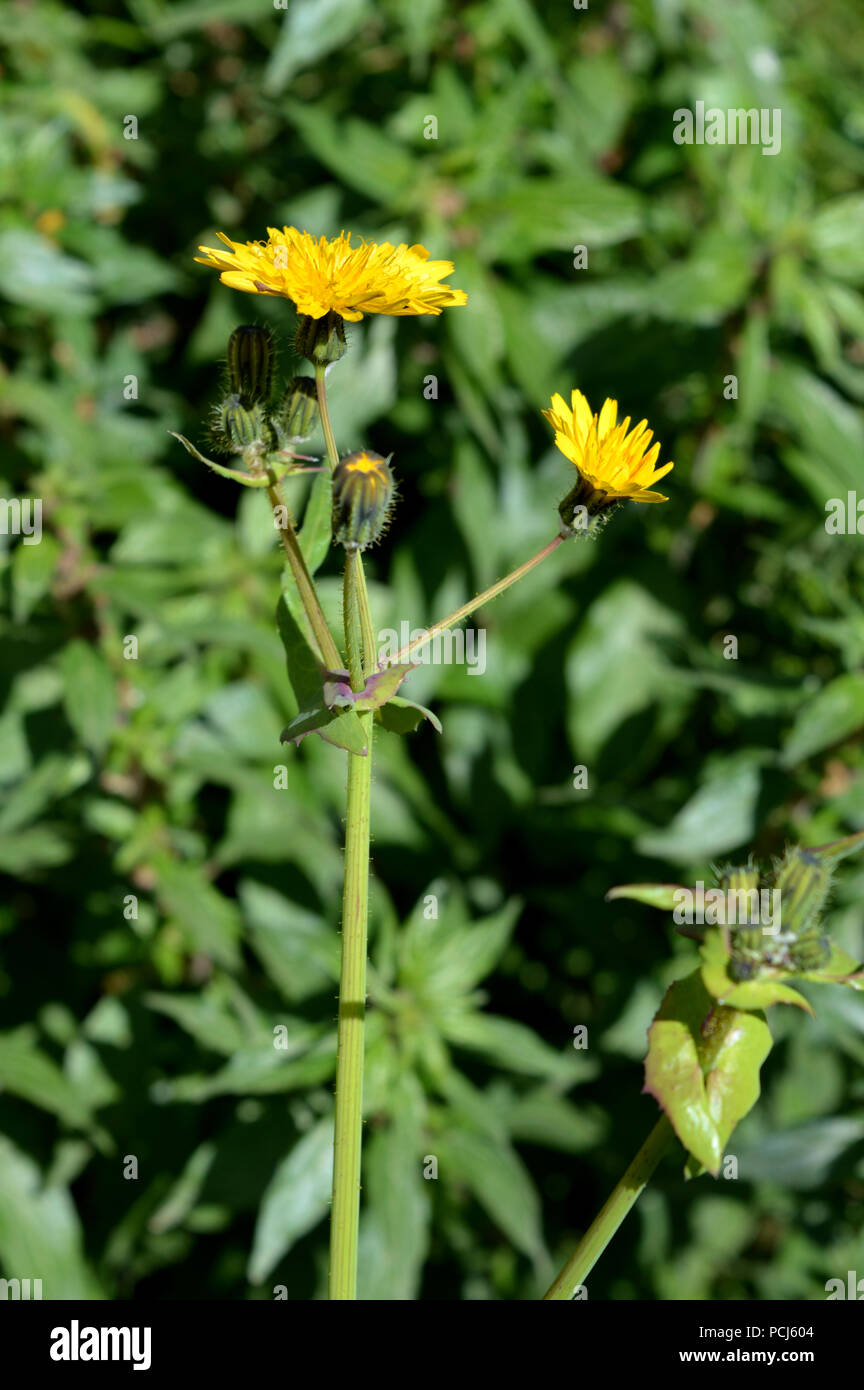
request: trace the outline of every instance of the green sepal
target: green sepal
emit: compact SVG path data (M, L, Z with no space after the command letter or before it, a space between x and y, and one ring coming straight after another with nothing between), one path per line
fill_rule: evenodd
M702 960L701 975L704 986L710 995L723 1005L743 1010L761 1010L774 1004L783 1003L798 1006L812 1015L812 1006L800 992L782 983L785 978L807 978L778 970L772 967L765 967L765 973L757 979L741 982L733 981L728 972L729 956L723 934L720 928L712 927L707 929L699 952Z

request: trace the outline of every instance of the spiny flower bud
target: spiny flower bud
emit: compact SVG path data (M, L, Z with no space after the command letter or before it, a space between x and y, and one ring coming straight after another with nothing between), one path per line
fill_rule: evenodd
M315 380L308 377L295 377L288 383L276 420L278 430L285 442L306 440L314 430L318 417L319 410Z
M227 370L230 391L239 397L244 406L250 406L268 399L270 394L275 356L275 347L272 333L269 329L252 325L247 325L236 328L229 339L227 350Z
M756 868L749 866L730 866L724 869L720 876L720 887L727 896L727 907L726 920L741 925L754 925L760 923L759 873Z
M346 339L343 319L339 314L332 310L320 318L315 318L305 315L300 316L295 338L296 352L318 366L326 366L338 361L346 351Z
M273 442L272 431L265 412L260 403L248 407L242 404L236 393L225 398L216 409L216 423L215 434L232 452L241 453L246 449L252 447L270 448Z
M797 937L805 935L811 928L815 928L828 891L831 874L830 867L818 856L803 848L791 848L775 872L774 885L779 890L783 932Z
M788 953L792 963L797 971L806 972L817 970L826 965L831 957L831 945L829 940L826 936L816 933L797 940L788 947Z
M394 480L387 461L381 456L368 450L359 450L343 457L333 472L333 533L335 541L350 550L365 550L379 538L385 528L394 493Z

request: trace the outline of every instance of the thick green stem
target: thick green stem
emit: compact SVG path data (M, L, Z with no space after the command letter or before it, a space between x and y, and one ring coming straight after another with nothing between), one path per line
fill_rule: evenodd
M545 1300L570 1301L588 1275L649 1181L661 1159L674 1142L675 1134L665 1114L657 1123L563 1269L545 1295Z
M359 715L365 733L366 756L348 754L348 770L341 962L339 990L333 1184L331 1215L329 1295L332 1301L350 1301L356 1299L361 1167L363 1083L365 1030L371 782L374 716L372 711ZM346 551L344 587L344 617L346 648L352 690L363 689L365 672L374 664L374 640L362 559L358 550ZM328 410L323 368L316 368L316 380L322 423L331 467L339 461Z
M388 664L398 664L406 662L415 651L434 638L436 634L456 624L486 603L492 600L528 573L539 564L561 544L565 538L563 534L557 536L536 554L516 569L452 613L423 632L423 634L405 646Z
M278 527L286 555L308 620L319 649L319 653L325 665L332 670L342 669L342 659L328 626L319 602L318 597L290 517L280 498L274 475L270 474L267 492L274 515L280 522ZM278 508L282 509L284 520L279 517Z
M366 734L367 756L348 754L348 773L341 965L339 993L333 1185L331 1217L329 1299L347 1302L356 1298L361 1163L366 973L372 743L373 714L369 712L360 716Z

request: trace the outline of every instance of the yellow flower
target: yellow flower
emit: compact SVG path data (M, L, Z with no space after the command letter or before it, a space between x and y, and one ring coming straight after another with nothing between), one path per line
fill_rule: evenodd
M282 229L268 228L267 242L234 243L222 233L217 234L228 249L198 247L206 255L195 258L198 262L221 270L221 282L235 289L291 299L300 314L317 320L332 312L351 322L360 321L366 312L393 315L440 314L442 308L466 304L467 294L439 282L454 271L451 261L429 261L429 252L421 245L364 242L352 247L350 235L343 231L337 239L316 238L291 226Z
M555 429L555 444L576 467L583 482L582 496L588 501L588 513L593 514L624 500L651 503L669 500L662 494L649 489L674 467L672 461L656 468L660 447L659 442L650 447L652 434L644 420L629 433L630 417L617 424L618 402L607 398L599 415L593 414L584 395L574 389L569 408L558 393L552 397L551 408L542 413Z

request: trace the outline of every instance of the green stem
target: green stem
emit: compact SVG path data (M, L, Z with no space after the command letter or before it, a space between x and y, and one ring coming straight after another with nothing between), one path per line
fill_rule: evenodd
M362 622L361 584L365 598L365 583L360 552L356 550L346 550L343 593L343 607L348 667L353 692L364 688L364 663L363 656L364 638ZM368 611L368 598L365 605Z
M331 1216L329 1296L332 1301L350 1301L356 1298L361 1162L366 974L372 744L372 711L360 716L366 734L367 756L348 754L345 868L343 899L342 951L339 988L333 1185Z
M492 600L536 567L564 541L564 535L558 535L529 560L455 611L426 630L417 638L401 649L388 665L404 663L409 659L413 652L434 638L436 634L456 624L486 603Z
M372 711L361 714L367 752L365 756L348 754L348 770L341 962L339 988L333 1182L331 1214L329 1296L332 1301L356 1300L361 1166L363 1084L365 1033L371 782L374 716ZM353 691L364 688L364 670L374 667L374 638L362 560L358 550L347 550L344 581L344 617L347 657ZM316 381L323 428L331 467L339 461L328 410L323 368L316 368Z
M331 469L335 469L338 463L339 458L328 407L325 381L326 367L315 365L315 380L323 433Z
M275 479L271 473L267 489L271 506L276 517L278 508L284 508L285 524L278 527L286 555L309 623L319 648L320 655L325 665L332 670L342 669L342 659L328 626L319 602L318 597L289 514L280 499Z
M653 1129L572 1255L545 1295L545 1300L567 1301L572 1299L624 1220L653 1174L658 1164L675 1139L674 1130L664 1114Z

